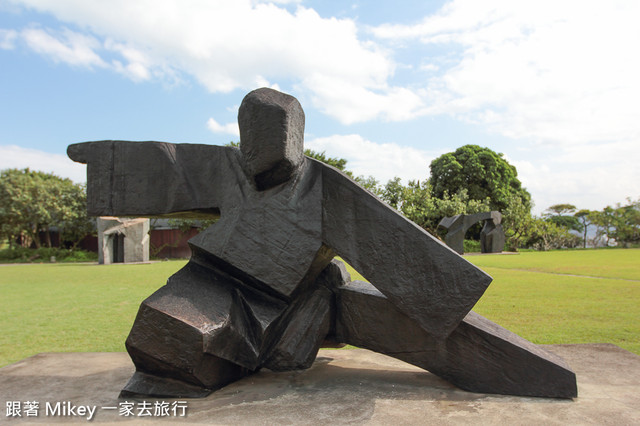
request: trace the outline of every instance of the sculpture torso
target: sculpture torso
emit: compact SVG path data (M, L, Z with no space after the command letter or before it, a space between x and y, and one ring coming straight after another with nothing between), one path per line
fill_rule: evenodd
M237 176L237 186L226 192L219 207L221 216L220 220L191 240L190 244L203 260L216 264L222 263L226 269L237 272L243 280L255 285L275 291L279 296L288 298L301 283L311 281L330 260L322 249L322 179L315 163L307 162L303 167L300 174L285 183L263 191L258 191L242 170L240 162L229 155L229 170ZM317 260L323 265L314 265Z

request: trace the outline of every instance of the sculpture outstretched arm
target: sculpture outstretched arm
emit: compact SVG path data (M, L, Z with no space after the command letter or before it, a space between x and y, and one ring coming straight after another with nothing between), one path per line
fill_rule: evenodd
M224 177L232 157L236 155L235 148L192 144L177 144L154 142L98 141L69 145L67 152L72 160L87 164L88 213L94 215L211 218L216 217L225 198Z
M456 328L482 295L491 281L491 277L461 257L438 240L391 208L336 169L323 164L323 241L365 277L401 311L418 322L424 330L437 337L446 337Z

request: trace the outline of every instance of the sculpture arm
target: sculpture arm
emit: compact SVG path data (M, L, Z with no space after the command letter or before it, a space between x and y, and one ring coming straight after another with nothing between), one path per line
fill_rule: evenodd
M97 141L69 145L68 154L72 160L87 164L88 214L95 216L111 215L124 216L215 218L219 213L220 205L224 200L224 174L231 158L235 155L232 148L216 146L189 144L174 144L158 142Z
M438 337L446 337L453 331L482 295L491 281L491 277L470 263L418 226L404 217L336 169L324 165L323 170L323 242L365 277L401 311L418 322L424 330Z

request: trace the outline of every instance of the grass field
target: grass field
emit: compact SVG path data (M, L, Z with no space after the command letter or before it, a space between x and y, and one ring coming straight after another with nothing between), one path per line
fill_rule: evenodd
M622 250L589 250L523 253L518 255L494 255L470 256L466 259L477 265L494 277L494 281L474 310L501 325L536 343L585 343L610 342L640 355L640 249ZM145 265L44 264L0 266L0 367L40 352L77 351L123 351L125 340L141 301L162 285L170 275L184 265L186 261L170 261Z
M542 272L596 277L603 278L626 279L640 281L640 249L606 249L590 250L565 250L542 252L526 252L515 255L492 255L466 256L467 260L484 269L486 267L505 269L516 269L534 272Z
M187 261L171 261L151 264L125 265L65 264L0 265L0 358L0 366L40 352L111 351L124 351L124 341L131 327L141 301L165 283L168 277L184 265Z

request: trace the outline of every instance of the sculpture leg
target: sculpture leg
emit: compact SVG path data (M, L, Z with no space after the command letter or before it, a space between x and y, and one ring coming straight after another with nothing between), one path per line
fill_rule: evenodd
M350 281L350 277L343 263L333 259L323 270L313 284L311 292L298 298L289 308L280 321L282 332L277 342L268 355L263 366L275 371L284 371L310 368L321 346L342 347L335 342L335 290Z
M340 341L389 355L430 371L464 390L475 392L528 396L571 398L577 396L576 376L562 359L540 348L473 312L469 313L458 327L446 339L438 339L421 329L417 323L399 311L379 292L371 284L357 281L338 288L336 333Z
M275 371L286 371L310 368L323 341L329 332L333 313L331 308L332 292L324 287L319 287L313 292L295 303L292 310L283 316L282 327L282 333L279 339L271 350L262 366Z
M136 367L136 373L122 391L121 396L140 395L149 395L161 397L200 397L233 381L252 373L259 368L263 350L267 345L273 324L286 308L283 302L261 299L253 296L249 290L239 290L243 284L220 272L191 263L170 278L167 284L143 302L126 343L127 349Z

